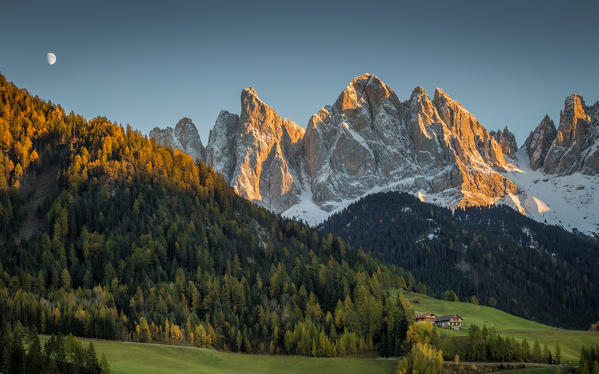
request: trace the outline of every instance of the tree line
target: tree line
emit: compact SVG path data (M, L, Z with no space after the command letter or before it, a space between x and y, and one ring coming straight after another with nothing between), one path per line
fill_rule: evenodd
M525 337L521 342L514 337L506 337L499 335L494 327L489 328L485 325L481 328L476 325L471 325L466 336L449 336L444 338L439 346L443 350L443 355L446 360L454 360L456 357L462 360L469 361L517 362L528 362L554 364L561 364L561 348L558 342L552 350L546 345L541 346L538 339L531 345Z
M105 356L97 357L93 344L89 343L86 349L78 339L70 335L66 337L53 335L42 345L38 334L30 330L24 328L19 324L14 327L0 321L0 345L1 349L0 364L0 373L9 374L110 374L110 369Z

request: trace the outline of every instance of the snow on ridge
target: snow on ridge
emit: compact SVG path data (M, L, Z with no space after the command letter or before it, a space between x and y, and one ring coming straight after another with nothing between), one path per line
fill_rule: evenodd
M595 235L599 230L599 177L580 174L579 173L568 176L557 176L547 175L539 171L531 170L528 166L528 156L522 148L516 154L515 164L502 174L517 184L522 193L516 194L509 194L495 201L495 205L507 205L523 214L539 222L560 226L569 231L576 229L588 235ZM459 195L466 192L455 188L436 193L425 193L421 190L410 190L416 176L380 186L376 186L357 198L351 199L345 199L330 203L331 210L326 211L312 201L312 192L303 190L299 204L294 205L282 213L283 217L301 219L311 226L316 226L322 223L332 215L344 209L353 203L369 195L381 192L392 191L400 191L410 193L421 201L450 208L455 208L459 200Z
M515 155L519 167L501 173L506 177L516 183L522 192L517 196L526 215L537 221L561 226L570 231L576 229L590 236L599 232L599 176L594 176L577 173L562 176L548 175L539 170L532 170L529 166L529 158L523 146ZM503 204L510 205L508 201L504 198L496 202L497 205Z

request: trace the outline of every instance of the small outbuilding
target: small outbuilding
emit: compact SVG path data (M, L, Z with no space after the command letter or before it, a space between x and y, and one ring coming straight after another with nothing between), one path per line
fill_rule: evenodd
M416 314L415 318L415 322L418 323L427 323L431 324L431 325L435 323L436 315L432 313L428 312L426 313L422 313Z

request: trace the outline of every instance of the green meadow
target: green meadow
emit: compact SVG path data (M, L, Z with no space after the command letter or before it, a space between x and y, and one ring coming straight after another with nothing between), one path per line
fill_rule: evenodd
M494 326L502 335L514 336L520 339L526 339L531 343L538 339L541 345L547 344L549 349L553 351L558 341L562 352L562 360L577 363L582 346L593 344L599 345L599 332L580 331L555 328L515 316L490 307L461 302L446 301L411 292L402 292L411 302L415 312L432 312L437 315L458 314L464 319L462 332L445 331L450 334L457 333L464 334L470 325L475 324L482 326L484 324L489 327Z
M356 373L389 374L393 372L397 362L393 361L368 358L313 358L298 356L272 355L258 355L220 352L189 347L146 344L138 344L115 341L88 339L80 339L85 343L92 341L98 354L105 354L109 362L113 374L132 374L136 373L153 374L177 374L181 373L208 374L235 374L239 373L250 374L268 373L287 374L301 373L320 374L334 373L351 374Z

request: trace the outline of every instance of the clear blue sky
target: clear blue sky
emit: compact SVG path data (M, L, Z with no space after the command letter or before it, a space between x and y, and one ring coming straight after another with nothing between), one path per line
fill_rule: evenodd
M367 72L377 74L405 101L415 86L423 86L431 97L435 87L439 87L464 104L488 129L498 129L507 124L516 133L519 145L547 112L557 123L564 98L571 93L583 93L588 105L599 99L599 1L428 1L424 3L392 1L210 1L36 1L30 2L5 0L0 7L0 70L8 79L42 97L88 117L103 115L122 124L130 124L146 133L156 125L173 125L182 116L190 116L198 126L204 143L219 111L223 108L239 114L239 97L242 87L254 86L261 97L281 114L305 127L310 116L322 106L333 102L352 77ZM51 50L59 59L53 67L46 64L45 55Z

